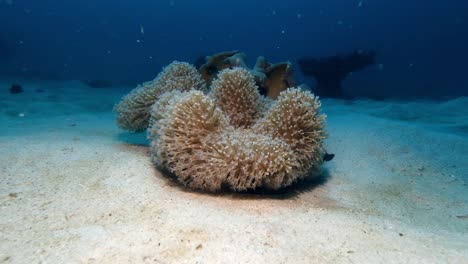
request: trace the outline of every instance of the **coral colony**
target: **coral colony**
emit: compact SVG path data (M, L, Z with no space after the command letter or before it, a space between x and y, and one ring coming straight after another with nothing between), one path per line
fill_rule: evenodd
M325 152L323 148L323 142L326 136L325 129L325 115L320 113L320 102L313 94L298 87L288 87L293 82L292 71L289 63L271 64L261 57L257 60L257 64L252 71L245 66L243 53L235 51L222 53L207 58L205 64L198 70L189 63L175 61L166 67L155 79L136 88L123 98L114 108L117 115L117 123L121 128L133 131L147 131L151 142L151 155L155 164L170 171L182 183L190 188L212 192L228 189L234 191L252 190L258 188L263 188L276 190L290 185L300 179L319 174ZM259 92L263 89L265 97Z

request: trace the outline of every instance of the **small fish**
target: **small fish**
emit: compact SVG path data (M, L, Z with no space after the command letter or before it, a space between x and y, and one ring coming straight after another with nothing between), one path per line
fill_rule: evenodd
M333 154L325 153L323 157L323 160L326 162L331 161L334 157L335 155Z
M468 215L460 215L456 216L457 218L462 219L468 219Z

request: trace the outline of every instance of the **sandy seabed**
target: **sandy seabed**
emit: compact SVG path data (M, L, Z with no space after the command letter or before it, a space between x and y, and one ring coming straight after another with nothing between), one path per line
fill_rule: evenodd
M278 193L209 194L190 191L159 171L151 164L145 134L131 134L117 129L111 109L114 103L131 88L91 89L78 82L43 82L23 81L24 94L8 94L8 88L12 81L1 79L0 84L0 217L0 263L468 263L468 97L441 102L396 102L323 100L329 135L327 150L337 156L326 164L322 178L303 182Z

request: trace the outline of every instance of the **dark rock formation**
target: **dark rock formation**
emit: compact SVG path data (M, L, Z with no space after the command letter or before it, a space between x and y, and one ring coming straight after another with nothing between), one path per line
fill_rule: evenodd
M23 89L21 85L17 84L12 84L10 87L9 92L12 94L18 94L23 92Z
M375 63L376 52L372 50L366 51L358 50L360 51L355 51L351 54L342 56L343 55L321 58L300 58L298 61L300 67L304 75L314 77L317 83L317 84L314 90L320 97L330 97L339 98L343 97L341 83L350 73L364 68Z

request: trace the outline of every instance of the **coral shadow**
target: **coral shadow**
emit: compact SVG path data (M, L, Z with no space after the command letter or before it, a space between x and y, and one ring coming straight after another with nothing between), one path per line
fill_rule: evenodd
M328 169L324 168L320 175L307 177L298 181L290 186L277 190L272 190L261 188L254 190L236 193L229 193L233 198L238 199L276 199L280 200L285 199L291 199L296 197L304 193L310 192L314 189L323 185L330 179L330 174Z
M189 188L178 181L176 176L166 169L160 168L159 167L154 169L159 171L161 176L155 176L162 179L166 182L166 186L173 188L175 188L181 192L192 193L203 195L220 197L221 196L241 200L249 200L270 199L279 200L292 199L302 194L310 192L314 189L323 185L329 180L330 176L328 169L324 168L319 176L307 177L298 181L290 186L277 190L272 190L261 188L254 190L235 192L225 189L221 191L213 193Z

